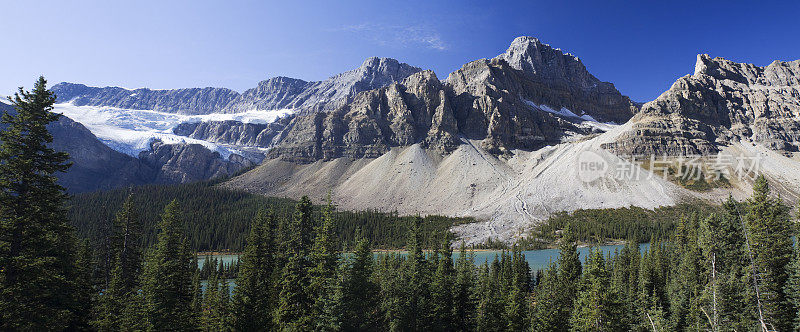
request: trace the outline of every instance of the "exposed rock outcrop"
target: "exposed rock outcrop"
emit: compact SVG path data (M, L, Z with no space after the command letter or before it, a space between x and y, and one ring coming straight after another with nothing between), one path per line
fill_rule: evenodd
M677 80L670 89L653 101L645 104L640 112L632 120L632 129L619 137L617 141L604 146L620 154L663 154L672 155L713 154L720 150L720 146L739 141L748 141L761 144L773 150L793 152L800 148L800 60L788 62L776 61L765 67L733 62L722 58L712 58L704 54L698 55L694 74L685 76Z
M244 147L254 147L265 148L271 145L274 137L280 133L286 126L291 117L284 117L270 123L265 124L253 123L245 123L233 120L223 121L193 122L180 124L173 129L174 134L215 143L219 143Z
M341 157L356 158L374 158L388 151L390 147L411 145L420 141L445 150L451 149L457 144L455 118L448 101L444 87L432 71L424 71L412 75L401 82L392 84L387 87L358 94L353 101L332 111L311 113L297 116L281 136L278 143L270 152L270 156L303 163L322 159L327 160Z
M521 70L529 81L530 86L525 91L530 93L525 97L537 104L550 106L555 109L566 108L579 115L588 114L602 123L612 121L620 124L626 122L637 110L637 106L619 92L612 83L600 81L588 71L579 58L568 53L564 53L559 49L555 49L533 37L523 36L515 39L506 52L500 55L494 59L504 59L514 69Z
M254 165L251 161L237 154L231 154L227 160L222 158L218 152L214 152L199 144L165 144L160 141L153 141L150 150L141 152L139 158L143 163L157 170L157 174L153 182L160 183L186 183L227 176L237 173L243 169Z
M575 124L587 120L624 122L637 110L637 106L619 92L609 83L601 82L589 73L578 59L529 37L520 37L515 40L507 52L493 59L472 61L449 75L445 82L440 82L431 71L423 71L380 89L363 92L331 111L300 114L291 121L287 130L277 137L270 156L301 163L345 157L354 158L374 158L394 147L416 144L448 153L462 143L460 137L478 141L481 146L495 155L507 154L514 149L531 150L558 143L573 135L591 133L592 129Z

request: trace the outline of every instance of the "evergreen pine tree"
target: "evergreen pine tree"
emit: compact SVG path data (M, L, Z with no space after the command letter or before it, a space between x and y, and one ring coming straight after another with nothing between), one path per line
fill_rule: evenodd
M118 331L122 329L123 323L123 313L129 301L130 292L124 289L121 273L122 268L120 264L115 264L111 273L111 278L108 287L103 292L99 299L98 311L96 319L94 323L95 327L100 331Z
M506 298L505 313L507 329L511 331L522 331L529 325L526 321L528 318L528 289L530 281L529 268L527 262L519 249L515 246L512 251L512 255L508 263L512 266L512 273L505 278L510 279L510 288Z
M411 226L409 233L407 247L409 251L405 266L405 277L407 280L405 298L405 325L408 331L426 331L428 326L430 313L430 295L428 286L430 282L427 263L422 250L421 229L422 217L416 216Z
M559 244L558 273L558 284L559 292L553 294L556 296L555 305L556 312L555 317L560 327L559 331L566 331L568 328L574 301L577 295L577 290L582 272L582 266L577 249L577 243L569 225L567 225L562 232Z
M701 261L702 256L699 245L698 234L699 216L694 214L689 217L683 219L674 240L675 252L675 269L671 271L668 292L670 296L670 303L669 308L672 327L679 330L690 329L698 330L710 327L708 320L703 311L702 298L703 288L706 283L705 279L706 271ZM664 268L657 264L655 270L663 272Z
M638 307L637 298L639 267L641 255L639 251L639 243L634 239L629 239L618 255L616 255L613 261L612 280L612 288L616 289L620 295L620 299L625 307L624 314L625 325L630 327L635 325L637 321L637 311Z
M785 288L785 292L787 295L794 317L793 315L792 329L795 331L800 331L800 246L795 245L792 260L788 268L788 271L790 276Z
M313 299L308 295L310 281L309 270L311 266L310 257L312 229L312 204L309 198L304 196L298 204L293 218L287 229L288 242L286 246L286 262L281 273L280 288L277 311L274 317L276 325L282 330L291 331L307 330L312 329L312 315Z
M337 286L337 269L339 262L338 246L336 242L334 211L331 199L329 194L327 198L327 203L322 212L322 223L317 229L315 238L311 253L311 262L313 266L310 270L309 296L314 299L313 314L317 322L324 324L324 326L317 325L316 330L331 330L340 325L340 317L329 317L326 313L336 314L328 309L334 304L333 297L338 296L334 288Z
M46 88L46 80L41 76L30 93L20 88L13 98L9 98L16 111L15 115L3 113L1 123L8 126L0 134L0 330L62 330L74 324L78 312L84 312L90 303L83 302L84 297L78 284L80 273L76 263L76 243L72 229L68 225L64 210L64 201L68 198L63 188L57 184L56 173L66 171L69 167L67 154L55 151L47 146L54 139L45 126L62 116L51 112L56 96Z
M502 270L502 263L497 254L491 264L486 264L481 272L479 285L478 289L479 295L476 317L476 330L481 331L503 331L508 327L504 316L505 312L501 290L502 286L502 280L501 276Z
M120 330L123 326L123 314L133 292L138 292L140 287L138 283L141 271L141 224L133 208L132 198L129 194L114 222L114 234L111 238L109 251L114 257L110 262L111 271L109 280L99 299L99 306L95 324L98 329L106 331L113 331Z
M121 323L121 331L149 331L153 330L152 326L150 325L146 315L144 294L141 292L133 292L128 298L122 314Z
M245 249L239 261L239 272L236 284L232 306L233 318L233 327L240 331L265 331L271 329L272 321L273 300L276 298L274 290L273 283L276 268L275 264L277 244L275 238L277 224L273 213L260 210L253 221Z
M192 304L194 296L192 284L192 275L196 268L195 256L190 250L184 232L184 226L177 201L173 200L165 209L159 226L160 230L156 244L149 255L143 274L143 285L142 289L144 296L146 317L151 328L155 330L191 330L197 328L196 314L192 310Z
M203 267L209 266L210 275L206 281L206 289L203 296L202 313L201 321L203 330L208 331L223 331L228 329L228 313L227 309L228 299L228 285L224 278L220 276L221 261L219 266L217 259L208 259Z
M792 252L791 226L789 216L789 209L777 198L770 196L770 190L766 178L762 175L757 178L753 186L753 194L747 202L747 213L744 218L750 236L749 239L754 260L754 268L760 288L760 295L764 318L767 324L771 324L774 329L781 331L786 331L790 329L792 324L792 317L796 316L791 310L784 288L789 278L787 267L791 260Z
M747 284L747 259L744 252L745 244L740 221L736 212L736 202L731 197L723 206L723 211L719 216L713 215L703 220L700 229L699 239L707 272L705 277L707 281L703 294L708 320L713 322L715 330L746 330L754 325L754 309L750 295L750 290Z
M192 291L192 300L190 306L193 315L196 322L200 323L202 322L203 304L203 288L201 282L201 270L195 266L193 270L191 283L192 283L191 289ZM208 256L204 265L205 267L208 263Z
M377 275L379 279L381 296L380 309L383 317L381 318L382 326L381 330L396 331L403 331L408 330L406 318L405 314L407 311L406 307L408 303L407 298L407 286L408 281L405 271L405 261L402 256L395 254L387 254L379 257L378 271Z
M467 254L465 244L462 242L459 249L459 255L456 265L456 275L455 284L453 288L453 299L454 303L453 316L454 320L452 330L457 331L471 331L474 320L476 302L474 293L475 281L474 253Z
M73 315L71 322L67 329L71 331L89 331L94 330L92 326L93 316L93 312L96 306L96 303L98 291L95 289L96 283L93 282L93 270L95 266L93 259L93 252L87 239L79 242L76 261L77 273L77 277L75 281L75 298L77 302L87 304L76 306Z
M587 259L587 267L581 279L574 309L570 321L570 331L619 331L624 329L621 318L622 311L617 294L613 292L610 286L610 277L606 268L605 261L601 251L595 249Z
M120 275L122 286L124 290L128 291L138 288L138 278L141 272L142 258L142 223L134 207L132 193L126 199L116 217L114 223L114 255L116 263L120 265Z
M346 331L371 331L378 330L378 322L380 290L378 285L373 280L373 255L366 239L362 237L357 243L350 269L345 278L343 301L344 319L342 329Z
M449 246L449 242L444 241L437 250L436 254L438 258L436 269L432 277L431 285L430 289L431 293L431 326L433 331L449 331L453 326L455 319L453 316L454 310L454 305L453 288L456 274L452 258L452 251Z
M218 299L217 303L218 307L220 327L219 331L231 330L232 323L231 306L231 291L230 284L226 277L221 275L219 278L219 286Z
M534 291L534 295L531 313L531 331L538 332L550 332L559 331L570 328L558 318L558 309L556 303L557 295L560 291L559 284L558 268L556 264L551 261L547 268L541 276L537 278L537 285Z

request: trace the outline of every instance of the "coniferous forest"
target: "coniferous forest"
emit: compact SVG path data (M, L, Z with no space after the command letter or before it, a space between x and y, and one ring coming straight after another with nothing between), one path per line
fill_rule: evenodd
M52 139L45 126L59 116L48 112L55 100L42 77L31 92L20 91L13 100L17 115L4 115L0 149L0 330L203 331L766 331L800 330L800 253L794 244L795 229L791 209L771 193L765 177L756 179L751 197L742 203L729 199L719 210L682 215L660 240L655 238L642 253L634 237L615 256L593 251L582 265L577 249L580 224L566 223L557 231L559 256L545 271L531 271L517 246L485 264L477 263L463 244L455 258L449 235L432 235L425 219L411 216L403 228L406 254L374 255L376 224L335 212L331 203L316 209L307 196L283 211L259 200L247 204L259 207L252 216L232 213L248 236L239 243L228 237L217 238L220 229L203 230L192 210L182 206L180 196L165 189L162 196L174 195L155 218L145 212L136 190L112 193L123 198L109 219L77 222L80 234L70 225L70 201L53 176L69 167L67 155L46 147ZM221 247L242 247L238 269L197 267L196 250ZM217 267L219 263L209 259L205 265ZM352 254L342 255L343 248L352 248Z

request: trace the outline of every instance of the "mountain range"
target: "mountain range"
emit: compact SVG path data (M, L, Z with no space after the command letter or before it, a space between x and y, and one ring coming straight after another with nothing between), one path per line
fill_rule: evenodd
M161 90L88 87L82 84L60 83L51 88L59 96L55 111L67 115L51 126L55 137L54 145L73 154L74 168L60 179L73 193L133 184L187 182L235 175L220 186L267 195L298 197L306 194L320 201L329 190L340 208L393 210L403 214L439 214L476 217L480 222L455 227L455 232L470 244L488 240L514 241L532 225L555 212L587 208L610 208L634 205L649 208L697 199L716 202L731 194L741 198L750 188L749 176L756 172L766 175L785 199L796 203L800 190L800 61L774 62L764 68L699 54L693 74L679 78L672 87L651 103L636 103L590 73L579 58L529 37L518 37L500 56L470 62L441 80L432 72L386 58L369 58L358 68L315 83L286 77L273 77L242 93L220 88ZM716 167L697 169L704 176L687 182L674 172L683 173L686 159L716 161ZM747 160L750 173L743 177L739 163L718 164L722 155L737 161ZM619 170L632 170L635 176L620 176ZM585 168L591 161L601 167ZM655 156L666 166L657 167Z

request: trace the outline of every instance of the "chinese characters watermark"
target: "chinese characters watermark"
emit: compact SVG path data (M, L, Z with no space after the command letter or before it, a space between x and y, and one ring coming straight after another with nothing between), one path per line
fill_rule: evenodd
M668 180L675 180L683 182L692 181L721 182L733 179L744 180L753 180L759 172L761 165L761 157L757 156L736 155L722 152L715 155L695 155L673 156L664 155L634 156L618 156L590 151L582 151L578 157L577 174L582 182L591 182L604 177L612 179L628 181L650 179L654 177L661 177Z

